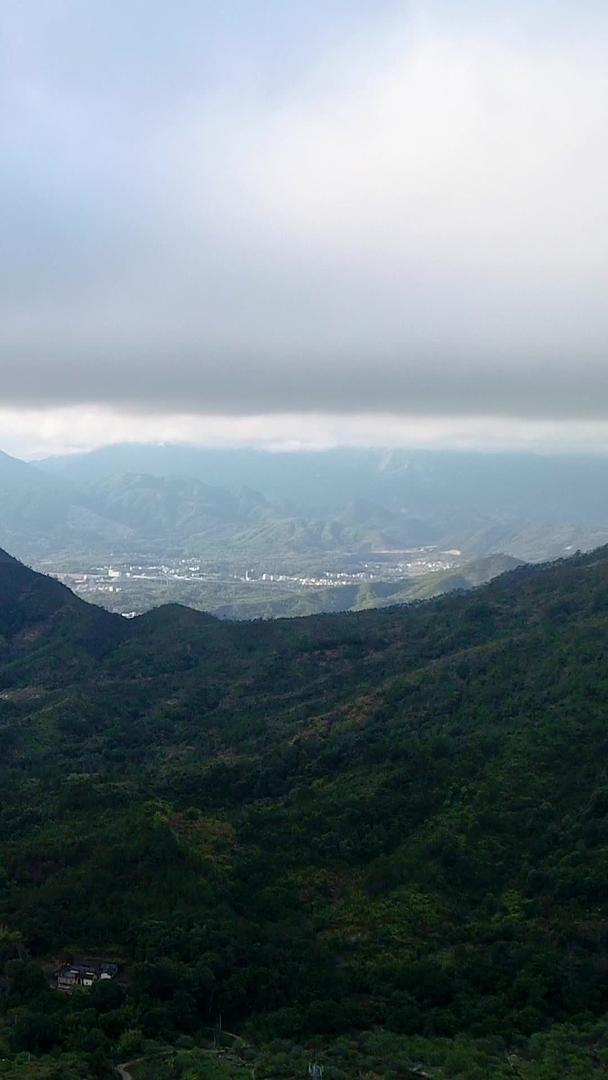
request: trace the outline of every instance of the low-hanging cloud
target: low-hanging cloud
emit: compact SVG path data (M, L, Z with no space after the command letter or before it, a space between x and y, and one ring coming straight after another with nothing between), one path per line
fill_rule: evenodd
M4 219L0 261L0 402L9 407L97 404L150 411L240 415L290 412L546 418L608 417L608 120L607 17L594 2L575 12L561 4L474 4L420 3L233 4L220 18L215 5L183 3L177 19L165 4L26 0L7 4L2 16L1 195Z

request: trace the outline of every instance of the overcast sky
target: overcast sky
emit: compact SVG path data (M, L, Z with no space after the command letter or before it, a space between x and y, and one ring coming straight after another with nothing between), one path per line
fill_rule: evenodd
M307 445L372 441L482 445L608 445L608 3L590 0L400 0L3 0L0 10L0 446L27 454L127 437Z

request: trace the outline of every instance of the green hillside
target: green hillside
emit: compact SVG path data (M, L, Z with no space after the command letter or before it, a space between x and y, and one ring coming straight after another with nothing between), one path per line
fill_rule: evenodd
M157 1055L141 1075L205 1077L220 1065L204 1051L209 1029L219 1021L246 1040L232 1049L260 1078L304 1076L312 1055L325 1062L327 1080L349 1077L576 1078L604 1076L608 1067L608 711L608 550L543 567L522 567L477 590L411 606L270 622L229 623L174 605L128 621L85 605L59 584L0 558L0 772L3 796L0 811L0 952L3 966L0 1076L105 1076L113 1060ZM44 972L67 955L110 956L122 963L120 982L66 997L48 988Z

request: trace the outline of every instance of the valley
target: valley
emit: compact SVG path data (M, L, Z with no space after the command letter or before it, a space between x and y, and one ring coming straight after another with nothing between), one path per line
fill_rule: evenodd
M521 562L542 562L590 549L608 541L608 504L604 504L604 466L601 459L562 460L524 455L359 451L331 451L301 454L204 450L197 447L126 445L28 464L0 453L0 544L36 567L61 579L84 597L125 615L137 614L164 603L181 603L228 618L249 619L284 617L412 602L448 591L474 587Z
M60 560L42 560L37 563L39 569L56 577L83 598L130 617L165 603L180 603L227 618L268 618L320 613L324 611L357 610L415 601L457 589L472 588L517 565L519 561L505 556L490 556L469 561L458 551L436 551L432 547L401 552L370 553L367 557L351 554L317 557L313 559L291 558L275 559L254 567L182 557L162 562L133 561L120 556L107 565L90 564L85 557Z

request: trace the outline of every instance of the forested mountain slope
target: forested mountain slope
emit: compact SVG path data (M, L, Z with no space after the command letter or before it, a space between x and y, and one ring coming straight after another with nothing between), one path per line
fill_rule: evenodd
M404 608L258 623L227 623L174 605L127 622L87 606L57 584L4 557L0 561L0 770L3 798L0 814L0 920L5 926L5 1052L73 1053L83 1075L100 1075L134 1029L138 1038L195 1038L219 1017L258 1044L283 1038L286 1048L316 1040L328 1062L328 1077L356 1076L374 1028L375 1076L409 1076L415 1063L435 1076L510 1076L515 1053L522 1077L603 1076L605 1045L601 1020L608 1006L608 550L547 566L520 568L475 591ZM110 1007L102 995L92 996L84 1035L79 1003L47 990L38 965L70 952L119 957L127 980ZM542 1049L556 1026L567 1024L583 1071L557 1072ZM355 1047L351 1073L335 1063L346 1038ZM299 1075L274 1064L257 1076ZM460 1058L443 1042L459 1035Z

